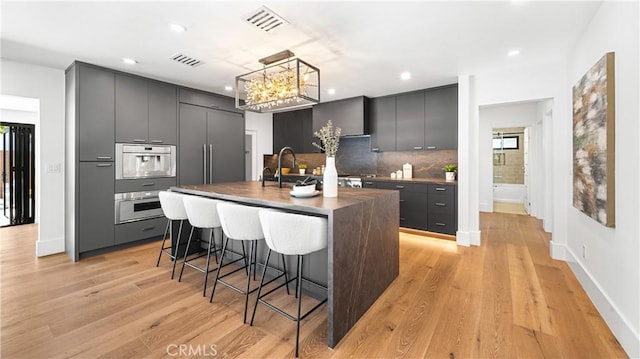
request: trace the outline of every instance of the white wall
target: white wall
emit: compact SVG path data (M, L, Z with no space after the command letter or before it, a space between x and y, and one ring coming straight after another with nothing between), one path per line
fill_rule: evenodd
M257 180L260 176L263 166L263 154L272 154L273 150L273 128L272 113L257 113L246 111L245 114L245 122L246 130L254 133L257 139L257 149L254 154L252 179Z
M640 131L639 90L639 3L604 2L571 53L567 66L568 78L566 85L567 93L587 70L607 52L615 52L615 205L616 219L615 228L606 228L573 208L569 192L564 197L568 210L567 260L590 297L630 357L640 357L640 244L639 229L640 209L639 171L636 165L640 152L638 137ZM570 113L572 105L568 104L562 111ZM587 252L586 258L581 257L583 244Z
M40 104L39 126L36 130L40 137L40 141L36 144L40 149L39 179L36 183L36 193L40 192L39 204L40 208L38 239L36 245L36 250L38 257L64 251L64 72L60 70L4 60L0 60L0 94L38 99ZM48 173L44 170L50 165L59 166L63 170L58 173Z
M493 190L493 153L492 140L494 128L521 127L533 127L539 118L537 102L526 102L524 103L507 104L492 106L482 106L479 110L479 203L480 211L493 212ZM529 171L529 182L538 182L542 181L541 171Z

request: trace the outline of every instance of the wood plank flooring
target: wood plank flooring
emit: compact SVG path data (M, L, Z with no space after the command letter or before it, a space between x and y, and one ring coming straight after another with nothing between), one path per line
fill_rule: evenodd
M543 232L539 221L527 216L484 212L481 216L482 247L458 248L454 242L400 233L400 275L333 351L326 347L326 305L304 320L301 327L301 358L625 358L625 354L565 263L549 259L549 235ZM271 358L293 357L295 324L260 305L254 326L242 325L243 296L220 286L212 304L201 293L202 274L186 268L182 283L170 279L170 263L165 256L158 269L155 264L160 243L152 243L72 263L64 254L35 259L36 224L0 229L1 298L0 353L2 358L140 358L210 357ZM282 290L273 293L271 301L292 313L296 302Z

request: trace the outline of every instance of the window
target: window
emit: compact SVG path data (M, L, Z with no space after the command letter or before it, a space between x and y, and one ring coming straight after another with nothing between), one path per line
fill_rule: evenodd
M505 136L501 138L494 138L493 141L493 149L519 149L519 137L517 136Z

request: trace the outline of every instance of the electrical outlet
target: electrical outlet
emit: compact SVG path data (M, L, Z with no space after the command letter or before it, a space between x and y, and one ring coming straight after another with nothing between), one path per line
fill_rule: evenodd
M586 246L584 243L582 246L582 258L586 260L587 259Z
M61 163L56 163L52 164L47 164L46 168L46 172L49 173L60 173L61 171Z

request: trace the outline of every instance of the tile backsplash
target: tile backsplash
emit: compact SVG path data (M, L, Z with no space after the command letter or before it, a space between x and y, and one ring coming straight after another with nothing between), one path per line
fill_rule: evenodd
M444 177L443 166L452 163L457 164L457 150L406 151L388 152L370 152L370 136L342 137L336 160L336 165L339 174L349 174L353 175L366 174L374 174L387 177L393 172L402 168L403 163L409 163L413 165L413 178L433 178ZM312 169L325 164L325 155L321 153L301 153L296 155L297 164L305 163L308 167L307 173L311 173ZM264 167L269 167L273 172L277 167L277 154L272 155L264 155ZM283 166L291 166L290 154L283 157Z

